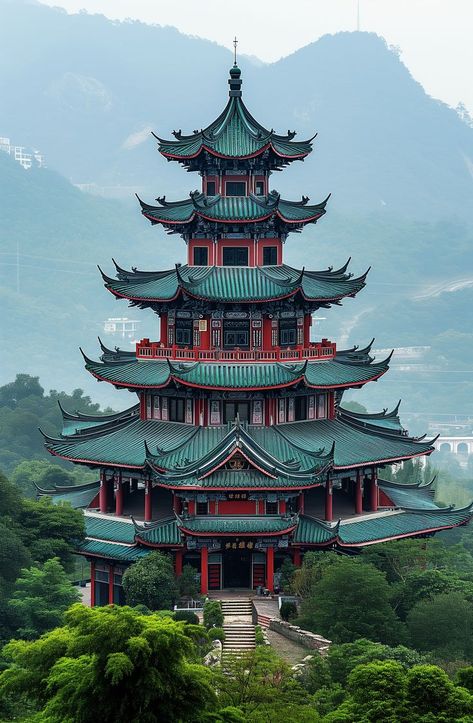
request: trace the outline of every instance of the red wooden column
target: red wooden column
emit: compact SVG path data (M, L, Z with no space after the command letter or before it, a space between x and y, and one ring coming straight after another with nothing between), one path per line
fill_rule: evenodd
M279 503L279 514L282 514L280 515L286 514L287 506L286 500L280 500Z
M293 563L296 567L300 567L302 563L301 558L301 551L299 547L294 550Z
M90 564L91 587L91 591L90 606L93 607L95 606L95 561L91 561Z
M100 473L99 501L99 508L101 513L106 513L108 505L107 496L107 488L108 484L106 478L106 474L104 471Z
M300 514L304 514L304 510L305 502L304 492L301 492L299 496L299 512Z
M152 503L153 493L152 484L150 480L146 480L145 483L144 509L144 519L147 523L152 520Z
M113 604L114 600L113 590L114 578L114 567L113 565L109 565L109 577L108 598L108 604Z
M378 488L377 471L375 467L373 467L371 478L370 489L370 511L378 511Z
M207 547L202 547L201 550L201 594L207 594L208 590L208 551Z
M356 514L361 514L363 510L363 479L362 470L358 469L356 474L355 493L355 510Z
M115 512L116 516L123 516L124 496L124 492L122 480L120 472L115 478L114 482L115 498Z
M178 549L175 553L175 575L179 577L182 573L183 563L183 551Z
M274 591L274 547L268 547L266 551L266 587L270 592Z
M325 521L333 521L333 498L332 481L329 477L326 482L325 489Z

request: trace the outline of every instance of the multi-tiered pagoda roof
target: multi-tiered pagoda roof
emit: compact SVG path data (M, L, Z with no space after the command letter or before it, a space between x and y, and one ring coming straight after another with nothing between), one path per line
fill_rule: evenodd
M287 556L298 566L306 550L331 548L350 552L389 539L425 536L469 522L473 508L440 507L435 500L434 484L398 484L384 479L386 467L431 454L434 440L409 436L399 419L399 407L377 413L356 413L343 404L343 393L381 378L389 369L390 358L375 359L371 344L342 350L313 328L313 312L354 296L365 287L367 272L354 276L346 265L317 271L294 268L283 261L283 248L289 234L321 219L328 202L287 201L270 188L270 173L310 154L313 139L297 142L294 131L279 135L253 119L242 100L240 68L230 70L228 106L206 129L187 134L175 131L173 141L157 140L160 153L202 176L202 188L180 202L160 197L155 206L140 200L142 215L171 233L180 233L187 245L187 263L162 271L125 270L116 264L115 279L101 272L106 288L118 299L127 299L132 306L150 309L160 317L159 338L139 340L134 350L111 349L101 342L98 360L83 354L86 370L99 380L138 395L138 403L116 414L91 416L62 410L64 427L58 437L45 436L46 447L53 455L97 470L98 482L39 491L85 510L87 537L79 552L91 561L92 603L122 602L121 575L125 567L157 548L173 554L177 575L189 563L200 578L201 590L242 587L275 589L278 569Z

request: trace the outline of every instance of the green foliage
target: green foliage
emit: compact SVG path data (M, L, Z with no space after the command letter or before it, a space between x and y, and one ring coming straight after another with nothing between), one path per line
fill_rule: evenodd
M217 680L217 689L219 698L224 704L241 708L251 721L251 714L265 706L271 706L275 704L282 706L306 701L306 695L301 685L295 681L290 666L277 656L269 646L259 646L254 650L242 655L238 655L228 661L229 675L221 675Z
M473 654L473 605L459 591L437 595L428 600L422 600L415 604L407 617L407 623L412 642L416 648L422 651L429 651L444 659L454 659L461 656L471 661Z
M406 669L418 664L430 662L427 658L416 651L403 646L397 646L393 647L374 642L367 639L359 639L353 642L341 644L334 644L330 646L326 660L331 678L335 682L345 687L349 675L355 667L375 661L392 660L399 663Z
M295 572L297 568L289 558L285 558L281 566L280 571L280 586L282 590L286 593L291 593L293 590L293 580Z
M49 500L36 501L24 499L16 488L0 473L0 573L0 639L4 640L16 632L15 622L8 601L12 593L14 584L22 569L30 567L35 563L44 563L52 557L59 557L62 565L69 573L74 567L74 544L84 538L84 523L82 513L67 507L53 506Z
M330 669L327 660L316 652L303 668L298 676L298 680L307 692L312 695L323 688L329 688L333 683Z
M196 613L195 613L190 610L177 610L173 616L174 620L179 621L183 621L189 624L198 625L200 621Z
M222 642L225 640L225 632L223 628L221 627L210 627L208 633L211 640L218 640Z
M319 580L312 585L309 595L303 599L298 622L301 626L328 637L336 642L349 642L361 637L377 640L388 644L405 641L406 635L402 624L396 616L390 604L390 587L384 575L373 566L356 559L338 557L324 569Z
M220 601L216 600L207 600L204 605L203 612L203 621L206 628L209 629L213 627L221 628L223 626L224 618L222 611L222 607Z
M179 593L181 597L186 597L195 598L199 596L200 590L195 570L191 565L187 564L183 566L182 572L178 579L178 583Z
M456 677L456 681L458 685L467 689L471 693L473 693L473 666L468 666L460 669L457 673Z
M169 723L179 720L194 720L206 711L214 709L216 701L211 682L211 673L201 665L189 662L193 655L194 645L185 632L188 627L169 619L153 615L143 616L131 608L114 606L90 609L76 604L65 615L65 627L55 629L35 642L13 641L4 648L4 655L11 665L0 676L0 695L13 694L25 695L40 709L40 720L47 720L51 723L110 721L129 721L142 720ZM89 695L94 690L93 706Z
M285 621L289 621L297 616L297 607L295 603L290 601L285 601L281 603L280 612L281 619Z
M388 723L396 723L402 721L422 722L463 720L463 716L469 716L464 720L469 720L473 710L473 697L464 689L455 686L443 670L433 665L415 665L407 671L401 664L391 660L385 660L357 666L349 675L347 687L349 695L336 710L328 714L324 720L328 722L359 722L359 723L384 721Z
M255 628L255 642L257 646L259 645L263 645L266 643L265 636L262 629L260 625L256 625Z
M96 473L92 472L87 472L80 468L67 469L57 463L53 463L46 460L26 460L17 465L13 470L10 476L11 482L20 489L23 494L29 497L36 497L36 485L42 489L49 490L54 489L54 485L63 486L70 486L77 484L94 481L97 477Z
M9 604L17 627L17 636L27 639L32 639L61 624L64 612L75 602L79 601L80 595L77 589L70 582L58 558L52 558L42 564L27 569L23 569L15 584Z
M145 605L151 610L171 609L174 603L178 593L172 561L170 557L158 551L154 551L129 567L124 573L122 583L128 605Z
M74 471L70 464L59 461L52 463L44 448L43 439L37 428L55 437L63 424L58 401L66 408L72 411L76 410L90 414L97 414L101 411L81 389L75 389L71 395L53 390L46 394L39 383L39 379L25 374L17 374L15 381L0 387L0 467L9 472L14 472L14 481L18 483L24 493L33 496L32 482L43 482L45 487L51 486L55 479L61 484L64 479L67 484L79 481L91 481L93 474L79 469ZM36 467L24 463L33 460L42 460L44 464ZM68 469L65 479L61 470Z

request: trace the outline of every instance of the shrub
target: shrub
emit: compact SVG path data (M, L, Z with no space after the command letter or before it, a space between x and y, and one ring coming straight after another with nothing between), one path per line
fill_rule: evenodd
M219 627L213 627L209 629L208 633L211 640L218 640L222 642L225 640L225 632L223 628Z
M179 621L183 621L190 624L198 625L200 621L196 613L195 613L190 610L179 610L174 613L174 620Z
M191 597L191 598L199 596L200 588L196 576L196 570L191 565L187 564L183 566L182 573L178 579L179 594L183 597Z
M266 642L264 634L262 629L261 626L257 625L256 627L255 625L255 639L256 645L264 645Z
M287 593L291 593L293 590L293 580L295 572L297 568L289 558L285 558L281 566L280 570L281 576L280 581L280 585L282 590Z
M203 619L205 627L209 629L212 627L223 627L224 618L220 602L216 600L207 600L204 605L203 614Z
M295 603L290 601L286 601L281 604L280 612L281 618L285 621L289 621L297 616L297 607Z

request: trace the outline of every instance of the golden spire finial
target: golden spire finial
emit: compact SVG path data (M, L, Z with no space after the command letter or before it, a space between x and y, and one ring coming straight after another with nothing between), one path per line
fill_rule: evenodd
M235 37L233 41L234 49L234 66L238 65L237 64L237 50L238 40L236 36Z

